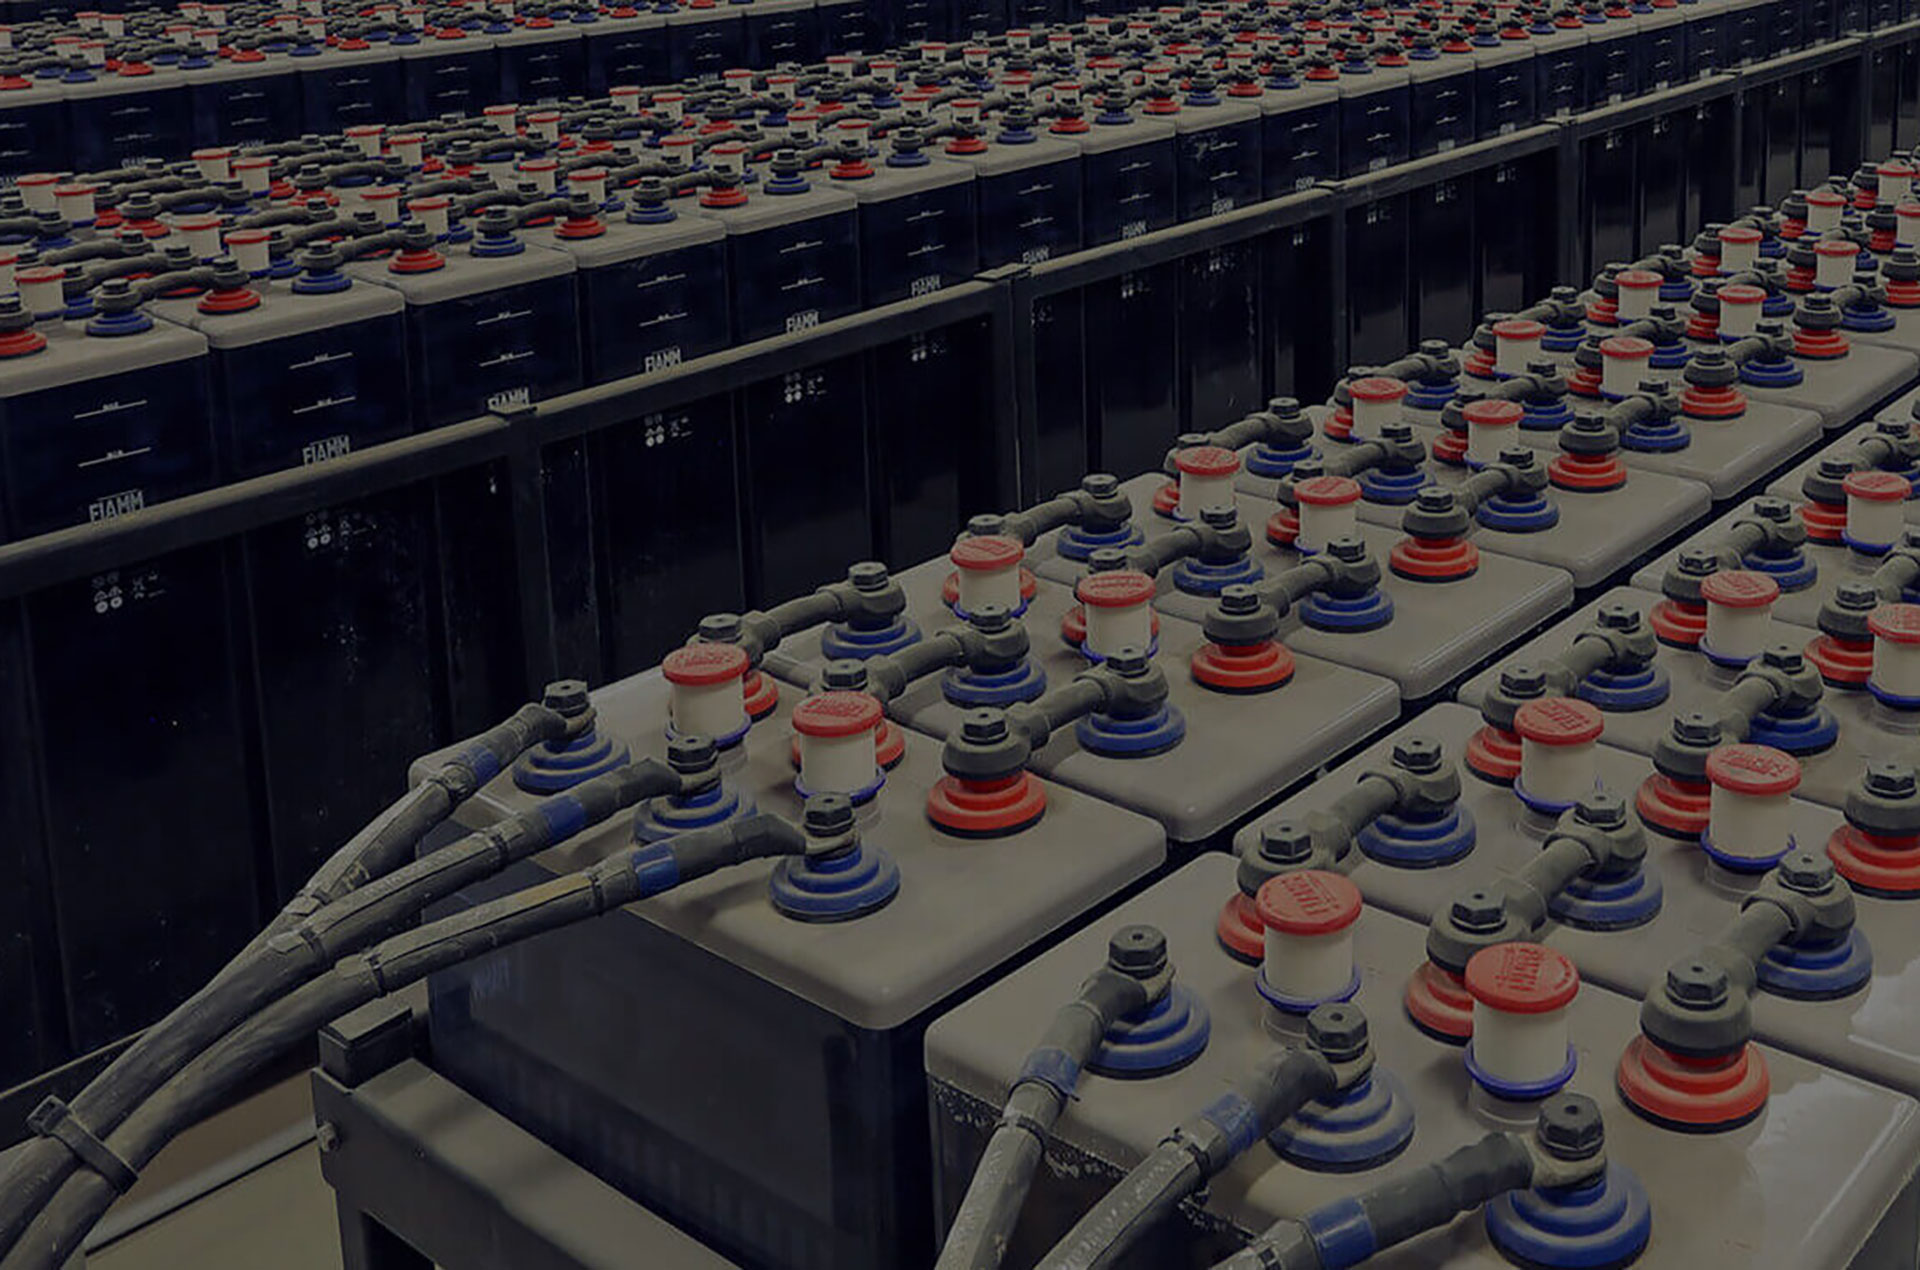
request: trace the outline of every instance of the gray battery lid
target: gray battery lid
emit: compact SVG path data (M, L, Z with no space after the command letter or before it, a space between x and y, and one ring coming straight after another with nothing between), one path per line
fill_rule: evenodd
M1472 73L1475 69L1475 61L1469 53L1443 53L1438 58L1426 60L1411 60L1406 68L1414 81L1427 81Z
M1072 790L1045 782L1047 809L1037 825L997 840L946 837L925 818L925 794L942 776L938 742L903 728L906 751L874 802L882 810L862 828L863 840L887 850L901 869L900 890L884 908L853 920L815 924L784 916L769 902L768 882L774 862L761 861L692 882L625 910L860 1027L886 1031L917 1016L1158 867L1165 859L1165 836L1152 821ZM804 694L782 684L780 709L749 732L745 765L733 778L766 810L796 821L801 810L789 748L791 710ZM670 689L657 667L594 692L599 728L628 742L635 753L663 756ZM539 856L538 863L555 873L590 867L629 832L630 817ZM503 775L461 812L462 824L477 825L532 803ZM431 769L432 757L414 765L416 775Z
M971 182L975 175L971 168L939 157L931 157L926 164L912 167L887 167L880 161L873 162L873 176L848 180L826 179L829 189L848 191L860 203L881 202L931 190Z
M353 285L340 292L316 294L295 294L287 281L252 286L262 297L260 305L240 312L211 314L200 312L197 298L159 301L149 306L154 315L192 328L203 334L212 348L230 349L306 334L313 331L398 313L404 309L405 301L397 291L373 285Z
M473 257L463 248L442 249L447 266L432 272L402 274L390 272L387 261L366 261L353 263L344 270L354 277L387 286L401 293L410 305L428 305L574 272L574 258L564 253L531 246L526 250L511 256ZM522 240L527 241L527 231L521 230Z
M849 211L858 203L854 196L843 189L826 187L826 178L817 170L806 174L812 188L802 192L778 195L765 193L750 186L748 200L744 205L728 208L697 207L689 209L719 221L729 233L753 232L770 227Z
M1501 40L1499 45L1476 47L1470 57L1477 66L1499 65L1531 58L1536 52L1533 36L1526 40Z
M1338 83L1341 98L1353 98L1391 90L1410 87L1413 77L1406 68L1377 67L1365 74L1343 74Z
M207 352L208 341L200 334L169 322L155 322L150 330L128 335L106 337L86 335L83 322L38 322L34 329L46 339L46 347L39 352L0 363L0 398L18 397L69 383L100 378L200 356Z
M1180 112L1172 118L1176 133L1187 134L1227 126L1260 118L1263 112L1255 102L1241 99L1222 98L1216 105L1198 106L1183 102Z
M241 61L225 58L210 62L207 66L186 72L192 82L228 82L288 75L293 68L292 59L281 54L267 53L258 60Z
M592 238L567 239L557 236L557 226L526 232L532 244L569 254L582 270L602 267L724 238L726 230L717 220L681 213L671 221L655 224L635 224L624 220L619 213L601 215L606 233Z
M964 164L972 168L981 178L1013 172L1077 157L1080 149L1066 138L1049 135L1037 135L1033 141L1021 143L990 142L986 150L973 154L948 154L941 156L950 162Z
M569 24L556 24L549 26L536 27L530 26L517 26L513 30L488 37L496 47L546 44L563 42L580 38L582 28Z
M27 87L0 90L0 113L13 109L20 109L58 102L64 99L65 93L57 82L32 81Z
M1095 118L1091 119L1088 131L1065 138L1085 153L1101 153L1165 139L1174 135L1175 129L1172 123L1162 118L1144 118L1136 115L1126 124L1102 124ZM1097 114L1097 104L1092 113Z
M495 37L483 34L464 33L458 37L450 38L435 37L424 39L418 44L407 45L400 47L400 57L404 60L428 60L441 57L453 57L477 50L486 51L495 45Z
M627 31L664 28L667 23L667 16L649 9L638 10L603 11L596 22L584 28L584 33L590 43L598 37L613 36Z
M709 8L691 8L683 7L666 16L666 25L670 27L713 23L730 20L741 15L750 5L721 3Z
M157 91L182 86L187 79L181 71L156 67L150 74L130 75L117 73L105 74L85 83L65 85L65 95L70 101L88 100Z
M1322 105L1337 100L1340 94L1338 84L1333 82L1300 80L1295 88L1277 89L1269 86L1257 101L1264 115L1282 115Z

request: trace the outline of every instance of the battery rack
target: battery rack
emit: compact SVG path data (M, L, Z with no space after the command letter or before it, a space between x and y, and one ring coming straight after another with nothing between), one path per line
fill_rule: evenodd
M1096 468L1130 473L1157 467L1177 432L1219 426L1281 392L1321 401L1346 365L1393 359L1425 335L1461 342L1481 312L1517 306L1610 260L1632 259L1704 223L1920 140L1920 21L1913 21L1052 261L993 270L957 286L531 405L436 428L319 464L258 476L109 520L0 544L0 736L31 737L60 706L25 670L24 634L37 599L185 552L207 562L225 606L246 603L233 577L251 536L350 504L391 497L431 525L427 588L438 598L423 733L406 741L414 753L471 730L562 673L604 682L655 664L702 612L779 598L792 591L785 564L756 563L755 497L746 473L757 399L792 391L821 366L861 366L881 351L935 338L963 342L974 395L938 416L968 429L959 443L982 458L956 481L958 514L1029 503ZM71 1094L117 1052L122 1042L81 1041L66 1014L47 906L30 900L47 882L33 765L0 760L9 795L6 843L22 844L19 928L28 938L1 967L36 1024L4 1076L18 1082L0 1098L0 1124L18 1125L46 1093ZM674 606L617 572L616 558L672 527L671 491L636 488L608 471L667 470L679 439L712 438L729 500L731 541L708 545L718 582ZM867 397L859 459L869 478L847 534L818 548L834 565L866 554L903 564L923 558L958 525L912 526L887 491L880 433L909 434L926 423L917 405ZM243 785L258 785L257 736L236 723L242 754L229 765ZM216 604L199 619L226 639L246 619ZM1703 134L1737 137L1731 152L1689 143ZM264 863L248 884L266 900L271 871ZM254 688L240 683L226 708L239 715ZM1051 351L1085 343L1088 360ZM271 836L257 809L246 828ZM182 968L193 983L215 967Z

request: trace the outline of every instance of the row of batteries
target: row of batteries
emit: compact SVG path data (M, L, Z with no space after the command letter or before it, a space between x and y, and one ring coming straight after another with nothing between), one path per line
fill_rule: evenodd
M862 0L662 0L639 4L460 2L430 5L303 0L286 6L251 0L126 14L92 12L0 26L0 175L65 164L95 169L145 157L181 158L192 145L272 143L309 131L472 113L501 99L533 104L629 86L708 81L743 66L799 70L825 56L836 71L871 70L862 90L880 103L927 85L986 92L1004 72L1101 76L1158 59L1181 63L1197 50L1233 51L1223 83L1248 70L1258 82L1274 54L1307 58L1310 80L1338 83L1345 94L1402 98L1399 145L1405 158L1407 95L1430 147L1457 144L1888 25L1914 16L1904 0L1582 0L1578 3L1426 3L1389 7L1260 0L1224 0L1219 5L1084 17L1076 0L904 0L874 13ZM1377 121L1351 134L1369 160ZM858 58L881 48L898 48L893 57Z
M743 73L703 92L628 91L552 109L500 108L411 128L367 125L268 147L205 147L188 160L88 174L28 173L0 197L0 402L8 449L0 531L15 539L117 515L216 484L338 456L398 436L545 399L955 285L997 265L1046 259L1256 202L1348 168L1332 157L1386 144L1364 167L1408 155L1407 75L1385 51L1351 48L1342 62L1165 43L1177 63L1087 62L1090 84L1043 72L974 68L971 51L912 91L875 61L795 75ZM1654 299L1699 323L1745 334L1757 320L1792 320L1796 342L1818 344L1834 324L1866 333L1920 302L1920 213L1905 160L1784 200L1784 224L1810 227L1788 251L1771 212L1727 232L1764 235L1741 277L1690 282L1679 244L1649 263L1668 281ZM1764 358L1737 371L1756 386L1782 371ZM1822 290L1796 309L1791 295L1812 277ZM1398 95L1383 128L1374 105ZM1624 25L1661 17L1617 11ZM1844 303L1818 298L1845 282ZM1719 251L1717 225L1700 242Z
M1912 1266L1920 1252L1920 1014L1915 1013L1920 869L1920 443L1910 411L1920 367L1912 253L1895 246L1911 169L1898 159L1701 236L1483 325L1463 350L1432 343L1389 365L1352 371L1325 407L1283 400L1213 433L1182 438L1163 471L1124 482L1103 474L1028 510L975 518L947 555L896 573L860 563L842 581L763 612L713 615L657 668L593 692L560 684L549 703L587 721L575 739L533 749L459 813L469 828L540 814L544 797L646 756L685 781L517 870L513 885L582 867L634 842L650 900L435 977L434 1064L520 1123L735 1258L772 1265L924 1265L1003 1113L1017 1131L1035 1088L1068 1097L1007 1252L1008 1265L1094 1265L1079 1218L1162 1141L1186 1142L1211 1180L1202 1200L1126 1230L1127 1266L1210 1266L1271 1226L1316 1260L1234 1260L1232 1266ZM1587 1163L1395 1248L1350 1196L1499 1128L1534 1133L1548 1156ZM820 850L699 879L674 879L670 839L759 810L802 821ZM1038 1042L1054 1010L1101 967L1152 982L1152 1001L1109 1028L1082 1068ZM1344 1073L1338 1090L1264 1120L1234 1091L1282 1045L1319 1052ZM1411 700L1430 698L1732 498L1772 481L1755 497L1344 763ZM1595 1100L1605 1134L1548 1125L1574 1090ZM915 1165L930 1105L937 1214Z

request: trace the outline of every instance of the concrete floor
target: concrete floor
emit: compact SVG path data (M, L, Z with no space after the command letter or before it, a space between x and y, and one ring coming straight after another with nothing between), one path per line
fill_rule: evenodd
M341 1264L331 1193L321 1176L316 1146L309 1143L98 1249L86 1259L88 1270L153 1270L160 1267L202 1270L257 1270L268 1265L278 1270L340 1270Z
M85 1261L86 1270L341 1270L341 1260L331 1192L322 1177L313 1137L309 1078L303 1074L262 1091L181 1135L154 1160L133 1190L109 1212Z

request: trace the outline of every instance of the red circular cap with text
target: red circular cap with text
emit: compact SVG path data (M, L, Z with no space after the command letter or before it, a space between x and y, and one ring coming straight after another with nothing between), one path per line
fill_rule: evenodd
M1920 644L1920 605L1908 603L1882 604L1869 615L1868 628L1874 636L1897 644Z
M1763 234L1757 227L1733 225L1723 227L1718 234L1721 243L1736 243L1757 244L1762 240Z
M1751 284L1737 283L1721 287L1716 293L1721 303L1748 304L1762 304L1767 295L1762 288Z
M1894 473L1876 470L1851 472L1843 482L1843 489L1849 496L1877 502L1901 502L1906 500L1913 491L1909 480Z
M1915 175L1916 169L1911 165L1897 161L1888 161L1880 164L1877 169L1877 175L1883 177L1899 177L1904 176L1910 178Z
M1838 239L1822 239L1814 244L1814 253L1824 256L1833 256L1852 257L1858 254L1858 246L1850 241Z
M66 275L64 270L57 266L38 266L19 270L16 275L16 282L32 285L47 284L63 281Z
M795 731L803 735L820 738L838 738L849 737L877 729L883 720L882 707L876 698L864 692L850 691L829 691L806 698L793 710L792 721Z
M1846 198L1838 192L1830 189L1822 188L1808 192L1806 200L1810 205L1831 206L1845 206Z
M1406 384L1401 380L1385 376L1368 376L1351 382L1349 392L1354 399L1372 402L1390 402L1403 399L1408 391Z
M1631 269L1620 272L1614 280L1618 286L1631 289L1654 289L1662 285L1663 279L1659 273L1650 270L1638 269Z
M226 245L253 245L268 242L271 236L270 230L255 228L253 229L238 229L230 231L223 237Z
M1313 506L1341 506L1359 501L1362 496L1361 486L1351 478L1331 475L1324 475L1311 478L1297 485L1294 491L1297 500L1301 503Z
M1631 336L1615 336L1601 342L1600 350L1603 355L1614 358L1635 360L1649 358L1653 351L1653 343L1643 338Z
M1101 608L1127 608L1150 602L1154 597L1156 590L1154 579L1142 572L1131 570L1111 570L1087 575L1079 580L1074 589L1075 598L1083 604Z
M414 198L407 201L406 206L409 211L435 211L448 209L451 204L450 196L441 195L427 195Z
M1024 547L1018 539L999 535L981 535L959 539L949 553L949 560L955 567L971 571L987 572L1010 568L1018 564L1024 556Z
M16 180L16 186L33 187L55 185L60 179L57 174L47 173L33 173L20 176Z
M1351 926L1361 914L1362 898L1356 885L1343 875L1319 870L1307 870L1274 876L1262 884L1255 898L1255 910L1263 926L1289 935L1312 936L1332 934Z
M1176 452L1174 456L1175 465L1180 472L1205 477L1221 477L1230 476L1240 471L1241 463L1239 457L1234 451L1218 446L1206 445L1186 448Z
M1771 576L1755 571L1745 570L1718 571L1700 582L1700 592L1703 600L1709 604L1741 609L1766 607L1774 602L1781 592L1778 584Z
M1507 1014L1540 1014L1562 1009L1574 999L1581 983L1574 962L1556 950L1536 943L1510 942L1482 949L1468 961L1464 977L1467 989L1477 1003Z
M1544 337L1545 327L1542 322L1525 319L1506 319L1492 325L1492 332L1496 337L1511 340L1536 340Z
M1520 425L1524 417L1524 408L1520 402L1501 399L1484 399L1470 403L1462 410L1462 416L1469 426L1486 427L1515 427Z
M674 650L662 661L662 673L669 682L686 686L709 686L744 676L750 667L750 660L744 649L729 643L693 643Z
M1551 746L1572 746L1597 741L1604 729L1604 718L1597 708L1584 700L1564 697L1544 697L1528 701L1517 710L1514 717L1514 731L1527 740Z
M182 217L175 221L175 228L183 232L200 232L219 229L222 224L222 218L216 214L205 214Z
M1801 782L1801 766L1793 756L1769 746L1740 743L1717 747L1708 755L1705 765L1706 776L1713 785L1734 793L1756 796L1784 795L1793 791Z
M1902 202L1894 208L1897 216L1912 218L1920 217L1920 203L1912 202Z

